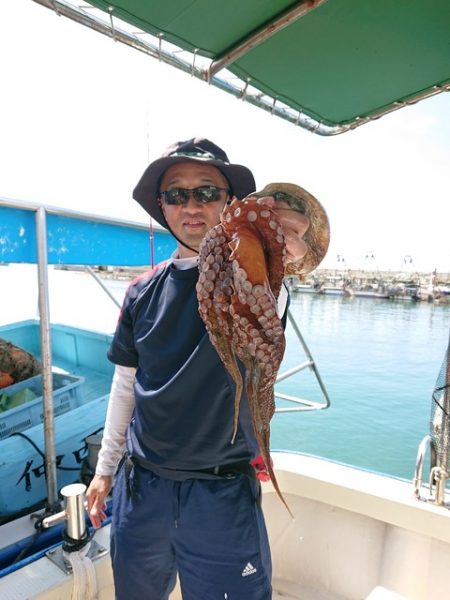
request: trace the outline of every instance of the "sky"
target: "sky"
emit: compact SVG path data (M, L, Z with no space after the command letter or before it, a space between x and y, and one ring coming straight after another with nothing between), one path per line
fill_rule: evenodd
M244 164L253 170L258 189L270 182L291 182L302 186L319 199L329 215L332 242L322 267L369 268L450 272L450 93L444 93L342 135L331 137L316 136L237 99L179 71L56 14L30 0L16 0L3 5L0 26L0 196L147 223L147 214L131 199L132 190L149 162L158 156L172 142L199 136L207 137L225 149L232 162Z

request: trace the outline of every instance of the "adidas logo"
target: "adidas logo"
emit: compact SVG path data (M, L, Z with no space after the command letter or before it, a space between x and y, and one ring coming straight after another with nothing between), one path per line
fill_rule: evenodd
M245 577L253 574L256 573L257 570L249 561L242 572L242 577Z

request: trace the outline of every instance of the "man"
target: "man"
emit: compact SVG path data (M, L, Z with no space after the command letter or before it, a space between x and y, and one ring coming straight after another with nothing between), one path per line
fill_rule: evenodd
M117 599L166 600L172 590L178 571L184 600L269 600L271 596L271 562L266 531L260 504L260 486L250 462L257 454L247 402L242 398L238 432L234 443L230 444L234 411L233 383L211 343L199 315L195 288L198 277L197 259L199 246L206 233L218 223L224 206L235 197L242 199L256 189L253 174L245 166L230 164L225 152L208 140L198 138L175 144L159 159L150 164L134 191L134 197L154 219L169 229L178 241L178 247L171 260L132 283L127 293L115 335L108 356L116 365L102 445L95 476L87 493L89 513L94 527L99 527L104 517L104 501L112 486L113 473L125 445L126 453L119 468L113 494L114 516L111 537L111 551ZM292 210L280 216L289 257L299 260L307 251L302 237L310 224L306 217Z

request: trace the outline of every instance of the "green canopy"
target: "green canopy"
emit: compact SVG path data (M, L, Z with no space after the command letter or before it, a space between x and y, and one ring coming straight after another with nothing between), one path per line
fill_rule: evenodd
M295 2L284 0L89 0L89 4L101 10L84 10L73 4L49 0L35 0L66 15L187 71L284 118L322 134L339 133L405 105L450 88L450 0L322 0Z

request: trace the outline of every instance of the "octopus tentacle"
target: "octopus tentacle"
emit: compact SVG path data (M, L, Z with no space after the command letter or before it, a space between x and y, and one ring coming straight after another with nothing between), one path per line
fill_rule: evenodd
M270 421L275 411L274 386L285 349L284 327L277 313L277 301L284 275L293 272L300 275L316 267L325 254L328 245L329 233L326 215L319 203L303 189L291 184L271 184L260 192L252 194L242 201L234 200L223 212L220 224L209 231L201 245L199 263L200 274L197 289L200 314L204 321L211 340L236 385L232 443L238 430L239 406L243 385L237 358L245 368L245 384L255 437L275 490L291 514L290 510L280 491L270 459ZM276 210L276 200L307 215L313 225L310 233L305 235L305 241L312 250L305 256L305 263L287 264L284 235Z
M234 291L233 282L232 267L229 261L230 251L225 244L225 238L222 227L218 226L210 231L200 250L199 263L200 274L197 286L197 295L199 302L199 312L205 323L211 342L215 347L220 357L231 376L236 386L235 397L235 409L233 441L237 432L238 423L239 404L243 388L242 377L236 360L236 356L232 344L233 318L229 311L230 299Z

